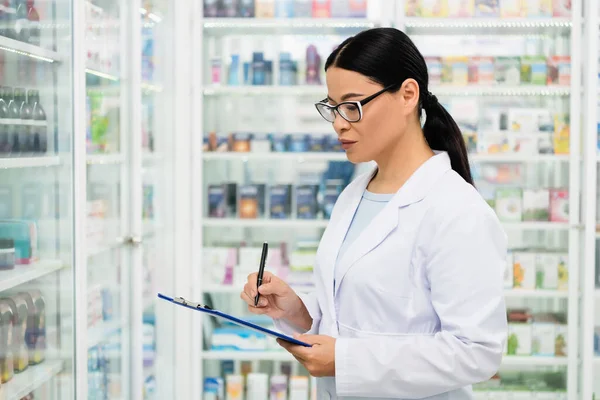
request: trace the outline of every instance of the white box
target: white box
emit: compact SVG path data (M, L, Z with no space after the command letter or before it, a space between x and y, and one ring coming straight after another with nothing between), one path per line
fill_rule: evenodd
M536 257L536 289L557 290L559 278L558 263L559 257L553 253L538 253Z
M555 356L556 331L555 324L546 322L532 323L532 355L539 356Z
M509 323L508 348L508 355L527 356L531 355L532 337L532 325L528 323Z
M536 254L527 252L514 252L513 259L514 264L513 269L514 278L513 280L515 289L526 289L530 290L535 289L536 279L535 281L536 273Z

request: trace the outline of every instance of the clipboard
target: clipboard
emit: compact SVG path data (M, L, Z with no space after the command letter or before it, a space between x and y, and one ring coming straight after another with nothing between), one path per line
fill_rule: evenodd
M213 309L207 306L189 301L181 297L177 297L173 298L160 293L157 294L159 298L170 302L174 304L220 318L227 320L239 326L243 326L270 336L298 345L305 347L312 347L312 345L303 342L286 335L240 319Z

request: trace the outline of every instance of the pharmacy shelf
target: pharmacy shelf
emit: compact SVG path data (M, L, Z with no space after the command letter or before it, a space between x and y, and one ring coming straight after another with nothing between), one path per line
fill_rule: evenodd
M110 335L117 332L122 327L122 323L118 320L114 320L112 321L100 321L96 323L96 325L88 329L88 348L91 348L107 340Z
M202 93L206 96L231 95L261 96L265 95L296 96L311 96L315 102L324 99L327 95L327 88L322 85L306 85L284 86L273 85L271 86L258 86L248 85L234 86L221 85L217 86L205 86Z
M568 357L557 357L535 356L503 356L502 362L502 366L568 366Z
M27 168L47 167L56 166L60 165L60 158L57 156L42 156L38 157L20 157L0 158L0 169Z
M470 162L485 163L530 163L553 162L568 162L572 159L569 154L537 154L515 153L500 153L496 154L469 154L469 158Z
M528 96L569 96L571 87L563 86L521 85L456 85L440 84L431 86L429 91L438 96ZM205 86L202 93L206 96L221 96L225 95L252 96L272 96L276 95L283 96L311 96L314 101L319 101L326 97L327 93L327 89L324 85L270 86L258 86L246 85L238 86L216 85L214 86Z
M203 218L203 225L206 227L226 227L233 228L237 227L248 228L310 228L325 228L329 221L316 219L314 220L288 219L247 219L225 218Z
M308 161L347 161L347 157L345 152L271 152L255 153L249 152L245 153L237 152L204 152L202 156L204 160L237 161L272 161L295 160L299 162Z
M268 351L218 351L204 351L202 354L202 358L206 360L226 360L243 361L247 360L258 361L295 361L295 358L289 353L285 351L272 350Z
M142 161L147 164L159 162L163 160L164 160L164 155L160 153L150 152L144 152L142 155Z
M88 165L111 165L120 164L124 163L125 157L121 154L118 153L114 154L87 154L86 159Z
M375 22L366 19L356 18L248 18L204 18L203 27L206 35L221 35L250 31L254 34L263 33L273 34L282 33L296 33L294 34L306 33L315 34L315 30L326 31L333 31L339 34L350 31L354 31L366 29L379 25Z
M569 295L568 291L550 290L534 289L536 290L516 289L509 289L504 291L505 298L519 298L542 299L567 299Z
M3 385L6 395L6 400L19 400L46 383L59 374L63 368L63 361L46 361L38 365L28 367L25 371L15 375L10 381Z
M0 292L8 290L28 282L38 279L62 269L64 266L63 262L59 260L44 260L28 265L17 265L13 270L0 271Z
M111 72L105 71L104 71L100 68L94 66L88 65L85 70L86 74L92 75L97 77L111 81L116 82L120 80L120 77Z
M62 57L56 52L16 40L0 36L0 50L2 50L30 57L32 58L50 63L58 62L62 61Z
M304 220L300 219L248 219L226 218L203 218L203 224L205 227L256 228L292 228L296 227L315 228L325 228L329 221L321 219ZM547 222L515 222L513 223L503 223L504 229L510 231L532 231L536 230L543 231L565 231L570 229L569 223Z
M439 84L441 85L431 85L430 90L435 96L498 96L507 97L514 96L518 97L525 96L566 96L570 95L570 88L565 86L520 85L511 86L509 85L450 85Z
M452 32L463 33L466 31L471 34L476 32L480 33L491 34L505 33L512 34L527 32L552 31L567 31L571 29L572 23L569 18L500 18L437 18L407 17L402 21L411 34L433 34L441 32L446 33Z

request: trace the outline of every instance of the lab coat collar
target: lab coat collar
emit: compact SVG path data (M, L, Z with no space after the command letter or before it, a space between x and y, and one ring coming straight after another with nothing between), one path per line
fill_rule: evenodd
M399 209L420 201L426 197L442 175L452 168L447 152L436 152L436 154L420 166L379 213L360 234L338 262L335 269L335 277L336 283L335 288L334 299L338 292L344 277L353 264L380 244L391 232L395 230L399 222L398 216ZM365 190L377 170L375 167L370 174L364 174L355 184L351 185L348 197L350 199L345 210L341 214L341 221L334 227L336 240L334 246L336 259L346 233L350 226L351 222Z

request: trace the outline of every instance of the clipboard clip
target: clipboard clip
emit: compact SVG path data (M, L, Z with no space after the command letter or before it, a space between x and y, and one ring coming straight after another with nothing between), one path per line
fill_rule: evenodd
M172 299L175 302L181 304L185 306L192 307L198 309L214 310L212 308L206 305L204 305L186 300L182 297L176 297Z

